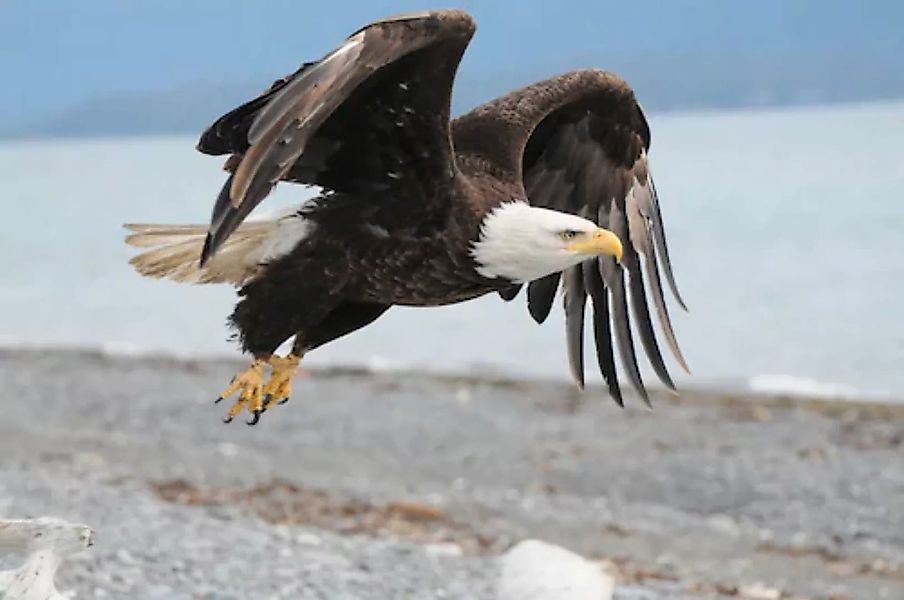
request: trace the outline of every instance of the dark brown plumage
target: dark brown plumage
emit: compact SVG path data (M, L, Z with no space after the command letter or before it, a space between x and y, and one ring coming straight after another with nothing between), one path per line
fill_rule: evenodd
M596 69L572 72L514 91L450 122L450 97L455 71L475 28L471 17L462 11L436 11L381 20L358 31L335 51L276 82L266 93L221 117L202 135L197 149L207 154L228 154L228 178L216 201L201 259L203 269L255 206L281 181L321 186L323 194L300 211L316 227L286 253L266 261L254 275L241 280L240 301L231 317L245 350L259 357L270 356L281 343L295 334L295 353L300 354L367 325L393 305L431 306L459 302L495 291L508 301L518 295L522 282L479 273L472 250L487 215L505 202L517 201L582 216L617 234L625 244L621 266L610 256L597 256L527 284L529 313L540 324L547 318L561 280L564 286L568 355L574 380L584 386L583 341L585 307L589 295L598 363L613 398L622 404L612 338L631 384L647 399L637 366L629 315L633 314L642 345L662 383L674 389L654 334L647 298L652 298L668 344L682 366L684 362L674 338L660 282L660 267L677 298L658 202L648 168L649 127L631 89L618 77Z

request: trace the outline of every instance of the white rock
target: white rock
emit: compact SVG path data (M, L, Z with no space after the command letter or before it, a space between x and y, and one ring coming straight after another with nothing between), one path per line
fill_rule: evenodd
M755 583L750 585L744 585L739 588L739 595L743 598L750 600L779 600L782 594L781 590L767 586L761 583Z
M463 550L458 544L450 542L442 542L424 545L424 550L427 555L433 558L455 558L463 556Z
M308 532L299 532L295 537L295 543L299 545L312 546L319 546L323 543L320 537L312 533Z
M222 442L217 447L217 452L221 455L226 458L232 458L238 455L241 450L239 446L235 444L227 442Z
M469 389L465 387L462 387L457 390L455 394L455 398L458 404L462 406L467 406L471 404L472 399L472 395Z
M513 547L501 557L502 571L497 589L497 600L611 600L614 589L614 580L597 565L566 549L537 540L526 540Z
M55 589L54 576L63 558L92 546L94 532L87 526L50 518L28 520L0 520L0 554L23 554L26 558L25 563L18 569L10 571L0 571L0 597L4 600L67 600Z
M723 514L710 515L706 520L707 524L713 529L722 533L735 537L740 533L740 529L736 521L730 516Z

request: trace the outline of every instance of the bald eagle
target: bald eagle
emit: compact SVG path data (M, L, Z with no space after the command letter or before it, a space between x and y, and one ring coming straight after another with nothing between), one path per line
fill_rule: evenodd
M240 299L230 318L243 350L254 358L249 368L236 376L218 399L239 394L225 421L248 409L253 425L273 404L286 402L300 358L311 350L372 323L392 306L437 306L462 302L493 292L510 301L526 283L529 314L540 324L547 318L561 281L564 291L567 349L571 373L580 388L584 383L583 342L585 307L589 295L598 364L612 399L623 405L613 351L614 339L626 375L642 399L650 402L638 369L629 317L629 302L641 344L661 382L675 390L654 334L647 296L648 290L666 341L679 364L686 369L664 301L660 269L679 304L684 306L674 282L659 205L648 164L650 128L631 88L617 76L600 70L574 71L519 89L450 121L450 98L454 74L476 27L468 13L450 9L385 18L358 30L328 55L275 82L265 93L222 116L201 135L198 151L225 156L228 177L214 204L210 226L129 225L129 244L148 249L130 261L142 275L196 283L230 283L238 286ZM281 181L318 186L321 194L297 208L266 221L243 220ZM291 352L282 358L274 354L279 346L294 336Z

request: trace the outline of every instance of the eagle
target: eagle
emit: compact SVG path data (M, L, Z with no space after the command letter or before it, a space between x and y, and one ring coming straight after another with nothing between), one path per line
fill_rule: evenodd
M654 305L663 337L679 365L688 370L670 321L660 271L680 307L685 308L673 276L659 202L649 168L650 128L632 89L620 77L602 70L577 70L521 88L452 119L450 101L456 70L476 27L471 15L461 10L440 10L384 18L361 28L323 57L274 82L266 92L220 117L202 134L196 149L208 155L225 155L228 176L214 204L209 226L129 224L128 244L146 249L130 261L141 275L194 283L229 283L237 286L239 299L229 320L243 351L253 359L249 367L237 375L216 401L238 394L224 421L229 422L247 409L252 425L269 409L288 400L300 359L312 350L373 323L392 306L441 306L467 301L493 292L510 302L525 285L528 311L537 324L547 319L559 287L563 289L567 354L573 380L583 389L585 313L590 312L598 365L611 397L623 407L614 347L630 384L648 405L650 400L639 371L631 323L658 378L668 389L675 390L654 332L649 301ZM269 218L244 220L280 181L317 187L319 195ZM294 336L289 354L277 357L277 348Z

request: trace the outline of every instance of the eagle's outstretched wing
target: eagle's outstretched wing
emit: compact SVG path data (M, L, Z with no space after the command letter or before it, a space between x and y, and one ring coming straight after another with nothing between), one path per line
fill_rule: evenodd
M494 162L504 177L522 181L531 204L581 215L616 233L625 242L621 268L611 257L600 257L528 284L528 310L537 323L546 320L561 279L564 283L567 345L571 371L578 386L584 386L583 338L586 297L590 296L593 309L593 329L599 366L612 396L619 404L623 402L616 372L612 339L617 345L624 370L642 398L649 402L639 371L632 337L628 303L645 351L657 375L667 387L674 389L654 334L647 292L655 307L665 339L681 367L688 370L673 331L660 280L660 266L677 301L684 308L673 277L658 200L649 169L647 152L650 146L650 129L630 87L615 75L593 69L574 72L523 88L489 103L455 121L453 130L457 150L478 153Z
M307 64L287 78L277 81L268 92L218 119L202 136L197 149L208 154L231 154L226 167L232 171L215 204L202 260L206 261L281 179L319 185L345 198L354 197L361 218L392 228L423 228L442 221L444 194L434 187L447 185L455 168L449 133L450 94L455 71L476 26L468 13L450 10L420 13L384 19L362 28L319 62ZM388 197L377 192L392 191L393 205L366 206L369 197Z

